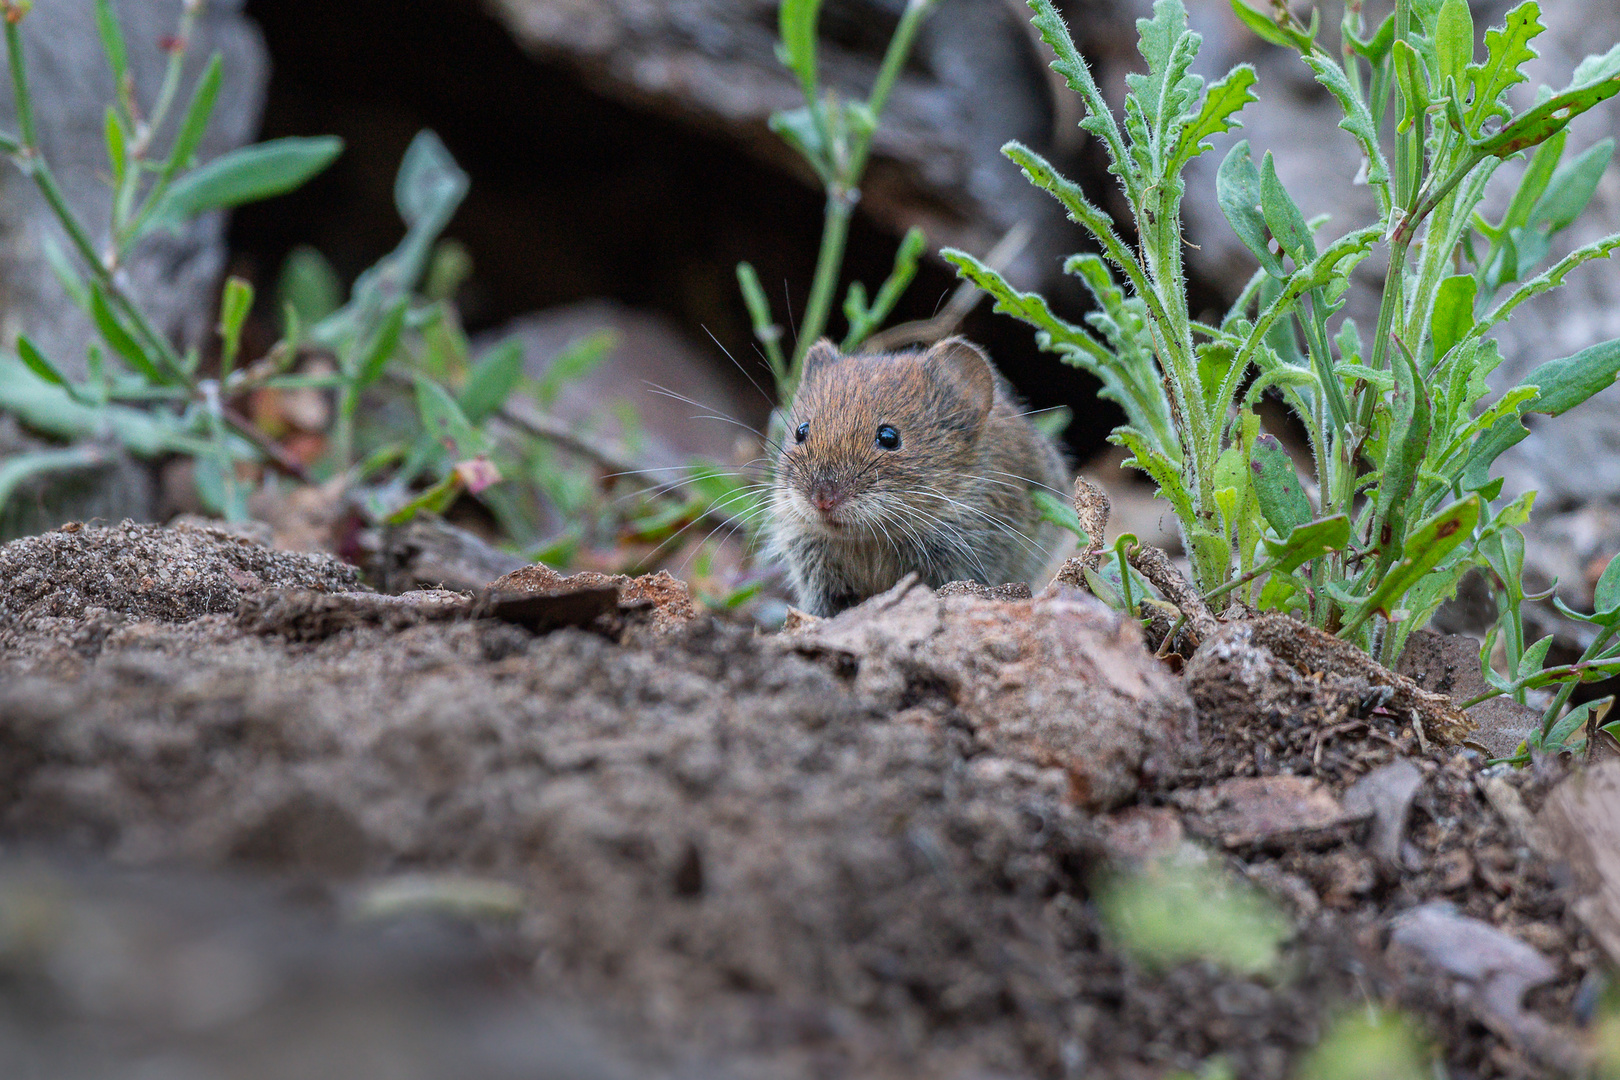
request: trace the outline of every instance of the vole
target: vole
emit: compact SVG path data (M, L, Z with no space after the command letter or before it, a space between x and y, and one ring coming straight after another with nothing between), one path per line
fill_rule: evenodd
M785 434L772 485L769 534L772 552L784 562L799 606L813 615L831 615L893 586L910 571L934 588L958 579L993 585L1036 579L1055 552L1061 530L1041 520L1031 492L1043 487L1064 495L1071 477L1059 448L1026 419L1011 388L980 348L957 336L918 352L841 355L829 341L819 341L806 354L801 382L786 414Z

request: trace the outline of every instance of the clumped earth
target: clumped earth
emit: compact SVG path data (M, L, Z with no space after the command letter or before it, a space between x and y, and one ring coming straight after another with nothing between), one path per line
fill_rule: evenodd
M38 1075L112 1077L154 1060L188 1076L519 1077L1159 1077L1222 1057L1239 1078L1290 1077L1336 1015L1374 1001L1410 1010L1454 1077L1548 1077L1579 1066L1604 967L1560 877L1525 832L1558 769L1494 774L1478 751L1417 733L1392 682L1262 664L1235 671L1235 647L1192 657L1181 679L1147 652L1137 627L1073 591L1017 600L1004 592L902 586L838 617L770 636L695 612L678 581L518 573L485 594L371 594L336 560L271 551L219 531L125 526L28 537L0 550L0 1033ZM1196 853L1266 891L1294 925L1275 970L1246 976L1201 959L1154 967L1132 958L1101 918L1094 891L1119 872Z

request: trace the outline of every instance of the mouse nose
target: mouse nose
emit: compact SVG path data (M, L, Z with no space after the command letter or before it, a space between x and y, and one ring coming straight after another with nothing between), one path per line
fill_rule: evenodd
M840 486L830 482L822 481L813 485L810 494L810 501L817 511L824 513L829 513L838 508L845 500L845 493Z

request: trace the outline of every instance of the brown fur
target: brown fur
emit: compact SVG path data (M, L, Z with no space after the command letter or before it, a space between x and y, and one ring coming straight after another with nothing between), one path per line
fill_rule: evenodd
M1029 492L1037 487L1066 490L1070 476L1059 450L1024 418L1011 389L976 346L954 337L917 353L840 356L828 341L818 342L807 354L804 377L790 408L771 501L772 547L785 563L800 606L814 614L829 615L888 588L910 571L935 588L955 579L993 584L1036 579L1051 558L1062 533L1040 519ZM886 424L896 429L902 444L890 451L877 446L877 430ZM809 425L804 443L798 443L795 432L803 422Z

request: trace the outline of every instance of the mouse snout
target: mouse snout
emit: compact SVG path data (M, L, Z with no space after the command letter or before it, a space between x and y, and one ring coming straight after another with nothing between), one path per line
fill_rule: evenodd
M809 493L809 502L821 514L831 514L846 501L847 491L844 485L828 480L818 480L811 485Z

